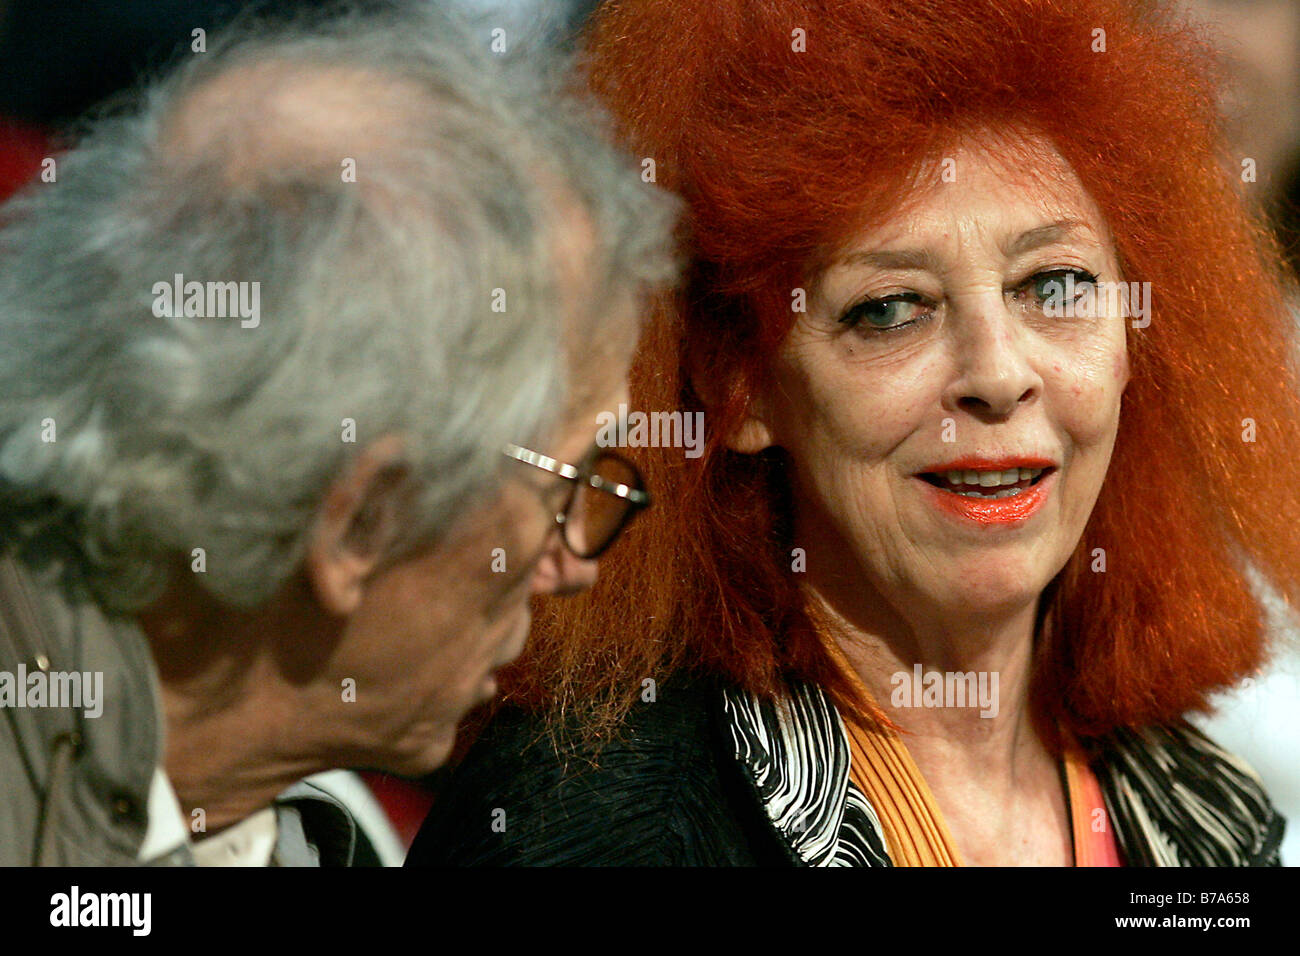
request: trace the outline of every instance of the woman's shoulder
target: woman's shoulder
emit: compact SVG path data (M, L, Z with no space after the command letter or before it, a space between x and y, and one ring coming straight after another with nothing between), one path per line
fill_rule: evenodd
M553 737L541 716L509 707L497 713L454 772L421 829L408 856L408 865L683 865L756 863L755 835L744 827L744 794L724 761L719 761L713 713L716 690L704 682L663 688L638 703L609 741L591 742L572 732Z
M1094 765L1106 792L1117 836L1130 865L1277 866L1285 820L1270 802L1258 777L1245 762L1223 749L1199 730L1186 723L1115 731L1107 737Z

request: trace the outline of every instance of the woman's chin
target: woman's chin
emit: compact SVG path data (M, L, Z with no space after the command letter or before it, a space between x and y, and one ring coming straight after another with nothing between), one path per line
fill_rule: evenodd
M1045 586L1045 581L1042 585L1026 584L1026 579L1012 580L997 578L987 578L976 581L962 580L959 587L933 596L934 606L943 611L945 616L958 620L971 621L983 620L993 622L1011 617L1034 607Z
M1059 548L1030 547L1004 550L1000 553L991 553L989 549L955 555L949 553L935 557L918 570L918 590L939 606L961 610L971 614L990 615L1013 613L1035 603L1068 558L1068 552L1063 557Z

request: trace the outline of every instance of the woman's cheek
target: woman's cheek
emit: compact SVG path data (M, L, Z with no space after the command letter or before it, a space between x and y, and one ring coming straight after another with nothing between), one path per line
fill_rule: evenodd
M1128 375L1127 353L1122 349L1107 348L1100 345L1064 358L1052 364L1056 384L1047 391L1060 398L1064 407L1057 411L1059 419L1064 422L1078 444L1104 439L1115 426L1122 394Z
M818 399L819 414L818 430L827 436L828 442L850 452L854 459L876 459L884 456L910 435L922 428L927 414L934 418L939 396L920 387L913 377L902 378L878 376L844 381L822 391ZM936 441L939 427L936 423Z

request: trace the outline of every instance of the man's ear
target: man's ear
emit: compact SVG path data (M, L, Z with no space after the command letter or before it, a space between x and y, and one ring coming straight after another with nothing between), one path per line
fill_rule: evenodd
M360 604L366 582L386 555L401 525L403 494L410 471L403 456L404 444L396 435L385 435L363 448L350 467L331 483L320 505L305 557L306 571L317 599L328 612L341 616L351 614Z

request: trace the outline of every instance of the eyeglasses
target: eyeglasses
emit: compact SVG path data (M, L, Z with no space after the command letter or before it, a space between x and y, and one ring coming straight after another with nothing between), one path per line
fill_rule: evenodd
M567 548L577 557L588 560L596 558L609 547L636 513L652 504L644 485L644 480L635 465L624 457L609 451L595 451L575 467L526 448L512 444L504 446L504 454L573 482L561 511L554 516L562 531L562 538Z

